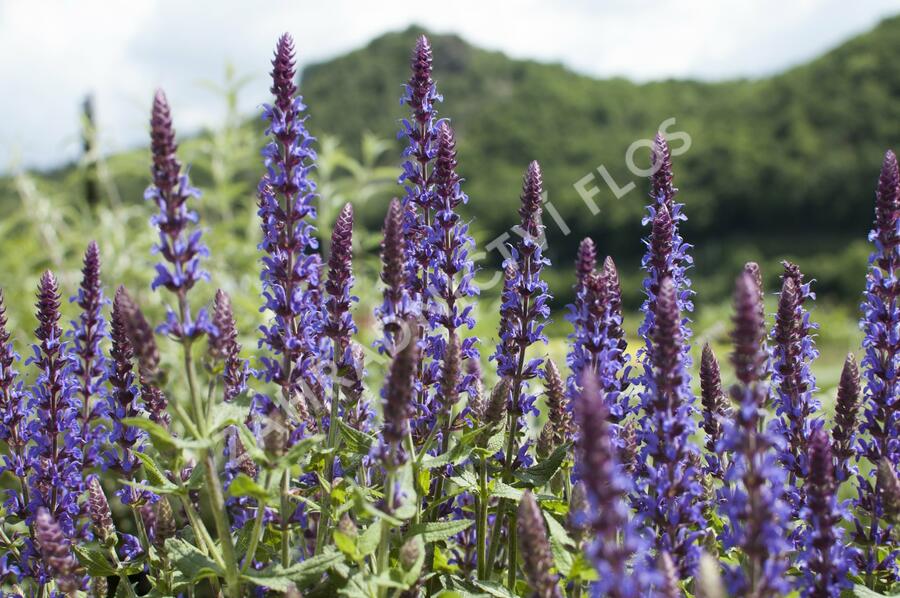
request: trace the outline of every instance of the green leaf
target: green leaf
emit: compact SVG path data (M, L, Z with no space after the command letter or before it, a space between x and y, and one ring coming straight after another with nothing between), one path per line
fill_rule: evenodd
M410 527L407 536L410 537L420 535L424 542L428 543L447 540L470 527L474 522L471 520L451 520L449 521L443 521L415 524Z
M324 443L325 437L321 434L317 434L302 439L295 443L279 461L279 467L288 468L299 463L307 453L313 450L320 449L326 444Z
M211 443L207 440L187 440L175 437L168 430L146 418L142 417L129 417L122 420L123 424L141 429L147 432L155 448L162 452L170 452L180 449L188 449L193 450L210 447Z
M194 546L176 538L169 538L165 543L166 552L174 566L188 578L195 581L211 577L223 576L223 570L213 561Z
M333 539L336 547L349 558L354 561L358 561L362 558L358 549L356 539L351 537L337 529L333 530Z
M574 547L575 543L563 526L558 522L556 518L548 514L544 513L544 517L548 527L548 530L552 539L556 539L561 545Z
M266 489L244 473L238 473L233 479L228 489L228 493L232 496L236 497L249 496L264 502L269 498L269 494Z
M109 577L117 574L116 570L109 562L106 556L99 549L92 547L85 547L73 543L72 548L80 564L85 568L89 575L96 577Z
M862 585L856 584L853 589L854 596L861 598L887 598L887 595L882 594L874 591Z
M422 459L421 464L424 468L431 469L448 465L455 465L460 463L471 457L472 447L476 438L484 432L485 428L482 427L467 431L462 435L457 443L448 451L440 455L434 456L426 456Z
M511 486L499 480L494 483L493 496L512 500L517 503L520 501L523 494L523 490Z
M464 470L460 475L451 477L450 481L461 488L473 492L477 492L478 486L478 482L474 473L468 470Z
M518 598L513 594L507 588L495 582L481 581L475 581L473 582L475 586L490 595L499 598Z
M368 455L371 447L375 440L372 436L348 426L344 421L339 419L338 422L340 432L344 442L351 452L362 455Z
M316 580L330 569L336 565L343 561L343 556L340 552L334 551L329 551L312 557L300 563L291 566L283 571L284 575L299 585Z
M132 453L142 462L148 481L153 485L162 488L168 488L170 492L177 491L177 486L170 481L165 475L161 469L151 457L145 453L138 451Z
M515 472L515 477L530 487L539 487L547 484L556 473L568 453L571 446L569 442L560 446L547 458L529 468Z
M229 426L241 424L246 420L248 412L248 408L234 402L225 402L217 404L213 410L211 428L211 433L217 432Z
M382 527L383 524L381 519L377 519L371 524L367 528L359 537L357 546L362 557L364 557L374 553L380 542Z

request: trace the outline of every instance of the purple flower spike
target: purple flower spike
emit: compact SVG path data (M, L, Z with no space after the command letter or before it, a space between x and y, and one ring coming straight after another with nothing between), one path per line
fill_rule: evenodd
M332 234L331 253L328 262L329 266L328 277L324 287L328 297L325 303L326 321L323 330L324 334L334 341L337 361L343 360L341 356L349 350L352 335L357 331L349 309L356 298L351 296L351 291L354 280L352 272L352 242L353 210L352 205L348 203L342 209L335 223Z
M733 419L726 422L724 437L717 447L717 452L731 454L731 460L725 475L725 485L717 493L726 521L721 538L726 549L739 548L744 556L744 567L727 568L727 581L731 595L749 595L774 598L786 595L790 588L785 576L787 564L789 509L782 499L784 492L784 471L779 465L776 447L783 445L784 439L763 423L769 392L766 367L768 356L765 346L765 324L762 297L757 276L745 271L738 279L734 296L735 311L732 337L734 344L732 359L738 381L731 390L732 400L737 404Z
M189 199L199 197L199 191L192 186L176 155L177 148L170 110L165 94L159 89L154 98L151 119L151 149L153 157L152 175L153 183L145 191L145 198L154 202L160 212L150 220L159 232L159 240L153 249L164 258L156 267L157 275L152 284L153 290L163 286L178 297L178 314L170 309L166 321L159 327L159 331L180 340L197 338L212 327L204 311L198 312L196 320L192 318L185 298L188 292L198 281L208 279L208 274L200 266L200 260L208 255L208 250L201 240L202 232L198 229L193 229L199 219L197 213L189 209L187 203Z
M828 434L821 427L812 431L808 443L808 460L809 472L805 480L805 505L800 518L808 524L802 532L801 569L804 573L805 583L801 585L801 596L812 598L827 597L838 598L853 585L847 575L853 571L852 563L854 552L842 543L843 529L841 524L846 516L846 508L838 500L833 455Z
M78 573L79 565L72 553L70 542L63 532L60 525L54 518L48 509L39 506L34 523L34 534L41 557L48 571L55 580L59 591L65 595L74 595L76 591L80 589L84 581Z
M414 380L419 363L419 349L417 339L413 336L402 349L398 350L391 363L389 373L382 391L382 400L384 420L383 440L378 453L386 469L396 468L404 463L407 457L402 445L409 432L409 419L414 411L413 398Z
M108 414L112 423L112 429L109 435L110 448L106 454L106 466L118 472L127 480L133 480L141 464L134 453L142 448L143 434L140 430L121 422L126 418L139 416L135 379L132 362L134 354L127 332L127 305L124 296L124 287L120 286L117 290L113 303L111 326L112 347L110 353L111 361L108 375L110 386L108 397ZM126 505L138 499L137 492L128 486L118 493Z
M529 586L537 598L562 598L558 577L552 570L554 562L548 538L547 528L542 512L530 490L526 490L519 504L517 520L519 545L524 563L524 568Z
M125 288L121 286L121 305L126 317L127 332L129 340L136 353L141 377L144 381L155 382L159 376L160 355L153 329L137 303L130 295Z
M84 255L81 284L77 295L71 299L81 310L79 320L72 323L71 337L73 342L70 358L72 362L72 375L78 379L78 395L81 403L79 413L81 428L80 435L82 442L82 465L85 470L97 465L105 431L99 422L103 405L95 400L105 380L106 372L105 359L99 343L107 336L106 323L101 311L107 302L104 297L100 276L100 255L98 245L91 240Z
M607 257L600 272L593 270L582 275L582 270L592 263L593 244L582 241L576 266L578 278L575 286L576 300L569 308L568 320L573 323L574 331L569 337L572 343L567 359L571 372L567 382L569 396L573 398L578 395L577 381L589 370L597 378L606 399L614 422L621 422L629 410L628 399L624 392L627 387L628 368L627 344L622 326L621 294L616 267L612 259Z
M237 340L238 334L229 295L224 291L220 289L216 291L213 321L216 332L210 335L210 353L214 358L223 360L224 366L222 374L225 402L231 402L246 389L247 375L247 363L240 357L241 345Z
M83 486L79 440L81 429L77 420L80 404L76 396L77 382L71 375L67 351L60 326L60 295L57 280L48 270L41 278L37 295L37 316L39 324L35 332L38 342L33 347L33 356L26 362L37 366L38 376L30 394L28 410L33 416L28 423L28 437L31 442L29 457L32 474L29 480L32 514L39 507L46 507L68 537L74 537L80 510L77 501Z
M25 395L15 367L20 358L14 349L9 331L3 294L0 290L0 440L5 442L9 450L0 460L0 474L7 472L19 479L19 489L6 489L4 506L9 514L23 521L29 516L28 505L28 488L25 479L29 472L30 465L27 454L26 447L28 436L24 399Z
M311 144L315 141L306 130L303 99L296 93L293 39L286 34L279 39L272 64L272 82L273 104L264 106L263 116L269 141L262 153L267 171L258 185L258 210L263 236L259 249L264 252L261 277L265 302L262 309L271 313L271 323L261 327L260 347L269 353L263 360L260 376L281 389L280 397L273 404L273 397L257 395L255 410L270 417L276 408L283 410L276 418L286 421L293 430L314 425L310 410L322 408L323 394L319 366L326 354L322 340L323 319L319 277L320 259L316 251L318 244L314 236L315 206L315 185L310 176L317 156Z
M731 417L731 410L727 397L723 391L718 360L708 343L703 346L700 368L700 379L703 414L702 426L706 436L707 462L707 472L720 479L724 478L725 462L725 456L717 452L717 446L723 436L724 426L723 422Z
M382 270L381 277L384 287L382 304L376 308L375 314L382 326L383 337L375 342L379 352L393 355L394 346L402 332L402 323L414 319L418 313L418 306L408 285L407 270L409 259L408 244L404 231L404 208L398 199L392 199L384 223L381 251Z
M669 212L673 214L674 198L678 190L673 184L673 173L670 148L662 132L657 132L651 157L651 162L654 171L651 177L651 197L657 200L666 207Z
M587 237L580 242L576 259L576 292L580 285L582 285L588 276L593 273L596 267L596 258L597 260L596 248L591 238Z
M839 482L847 480L851 474L856 473L855 466L849 462L854 455L860 403L860 374L854 355L850 352L845 360L842 370L835 405L835 419L832 434L833 451L836 459L836 477Z
M435 423L433 415L441 408L434 405L427 389L440 379L441 362L445 360L449 338L458 336L460 355L463 360L480 360L475 337L463 337L458 331L463 328L471 330L475 324L471 305L465 305L464 301L479 294L473 280L475 269L469 253L475 244L468 232L468 225L462 222L457 209L469 199L461 189L461 179L456 172L457 164L456 142L453 131L447 122L443 121L437 127L431 204L432 212L427 240L429 259L427 266L427 286L425 290L426 314L430 331L426 337L424 352L431 360L423 371L423 391L418 409L424 416L417 425L420 433L427 433ZM458 392L470 392L471 379L467 377L460 381Z
M626 498L632 489L631 478L621 466L613 440L608 411L602 392L593 376L585 376L575 406L575 416L580 429L591 433L581 434L578 441L577 466L586 490L590 506L588 517L595 539L588 549L588 554L599 574L599 578L592 588L592 595L616 598L637 598L645 595L652 579L648 570L647 542L643 536L641 518L634 518L627 507Z
M526 426L525 415L537 414L534 395L528 392L527 381L537 376L542 360L538 358L527 360L524 355L529 347L538 342L547 343L544 328L550 314L548 286L541 278L541 270L550 263L542 254L541 239L544 233L541 219L543 192L542 174L538 162L531 162L525 174L519 212L521 219L520 231L523 236L513 249L511 257L504 262L505 278L501 307L500 343L491 359L497 362L497 373L502 378L510 378L512 386L508 410L516 416L512 433L517 440ZM516 455L506 455L507 460L516 460Z
M638 509L656 529L656 548L659 553L666 552L672 558L682 577L689 577L695 569L699 556L696 531L704 526L702 514L703 490L699 482L699 474L694 465L696 449L689 441L695 429L689 380L684 363L685 350L681 316L674 281L667 277L662 279L656 297L656 310L648 356L652 366L651 377L646 380L642 396L644 411L637 433L644 446L641 453L642 470L646 477L646 487L635 500Z
M860 325L865 335L863 341L864 356L860 364L864 381L864 414L858 444L858 455L876 466L884 457L896 464L900 459L898 437L898 420L896 416L898 389L897 364L900 357L900 346L896 341L896 332L900 324L900 303L896 300L900 293L900 233L897 228L900 217L900 172L895 154L887 150L876 190L874 227L868 236L875 249L870 257ZM886 571L895 579L899 576L894 551L880 559L873 547L898 548L893 536L884 526L882 501L870 476L859 475L859 506L870 514L867 525L857 521L856 542L868 546L861 571L869 576L879 571Z
M817 389L811 366L818 354L814 341L814 334L818 326L811 322L805 303L816 297L811 291L808 283L804 284L802 274L796 265L785 261L782 287L774 327L771 334L774 360L772 382L776 392L776 432L788 441L780 453L780 458L789 474L788 499L795 514L802 504L802 480L810 473L807 461L807 443L812 432L822 426L821 419L812 419L813 414L822 406L813 396Z
M424 35L417 40L411 63L411 75L400 102L410 107L410 118L402 120L402 129L399 136L408 142L403 154L407 159L403 164L403 171L398 181L405 186L406 193L403 199L404 213L404 233L411 241L408 266L409 284L413 293L423 300L428 284L428 273L430 262L429 245L426 241L433 204L433 172L432 163L437 153L437 133L438 127L436 103L442 101L432 78L432 51L429 41Z

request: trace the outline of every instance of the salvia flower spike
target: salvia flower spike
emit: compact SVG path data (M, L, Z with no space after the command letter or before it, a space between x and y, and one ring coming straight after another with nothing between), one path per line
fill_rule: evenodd
M807 525L803 532L801 557L805 580L801 586L801 594L806 597L828 597L839 598L844 591L852 587L847 573L853 572L854 550L844 545L842 521L846 518L845 505L838 500L834 461L829 435L821 428L813 430L807 443L809 472L805 479L805 503L801 515Z
M81 588L83 581L78 573L79 565L72 553L70 541L64 534L61 527L47 508L39 507L36 514L34 523L35 535L41 557L47 569L54 579L60 592L67 596L74 596L77 590Z
M833 452L835 456L837 466L835 474L839 482L846 481L855 470L855 465L850 461L855 453L855 447L860 406L860 376L858 366L854 356L851 352L846 358L841 373L835 404L835 420L832 435Z
M141 449L143 434L135 428L124 423L123 419L140 416L137 398L138 394L133 368L134 351L127 334L127 304L124 293L124 287L119 287L113 301L111 325L111 335L112 343L108 376L110 385L107 401L107 409L112 425L109 435L109 446L105 455L106 466L116 471L127 480L133 480L137 474L141 463L134 453ZM139 501L142 493L126 485L118 494L126 504Z
M408 282L409 245L404 230L404 207L398 199L392 199L385 217L381 247L381 258L382 264L381 279L384 285L382 304L376 308L375 314L381 324L383 337L376 341L376 346L380 352L392 355L397 341L403 334L402 324L417 317L419 313L419 305Z
M864 414L858 444L859 455L875 465L885 458L894 463L898 463L898 423L894 414L898 393L898 380L895 374L900 348L893 338L900 323L900 304L896 299L900 293L900 234L897 229L900 216L900 171L894 151L886 151L876 191L874 226L868 237L875 249L870 257L860 325L864 333L863 348L865 352L860 364L864 383ZM858 475L859 495L858 506L870 512L870 525L857 524L857 540L868 547L864 559L864 572L870 575L882 568L880 559L875 553L875 546L896 546L891 534L884 529L880 521L883 507L872 478Z
M802 274L795 264L785 262L781 294L771 335L773 350L772 384L776 391L777 432L788 441L780 451L780 458L789 473L789 484L787 497L796 513L802 504L803 486L796 487L810 471L807 461L807 443L812 431L822 426L822 419L814 419L812 415L820 409L820 403L813 397L817 387L810 367L818 355L814 340L814 334L818 326L811 321L806 304L816 296L811 292L809 283L804 283Z
M524 568L529 584L535 595L540 598L562 598L557 575L552 571L553 559L548 538L547 528L540 508L531 492L526 490L519 504L517 520L520 549L524 563Z
M102 414L102 402L97 400L106 376L106 365L101 343L107 337L107 326L102 311L107 302L104 296L100 276L101 260L97 243L91 240L84 255L81 282L77 295L71 298L81 310L78 321L72 321L72 351L70 357L72 361L72 375L78 379L78 395L80 402L79 418L81 427L80 436L82 440L82 466L86 469L97 466L102 446L104 430L99 421Z
M695 569L699 553L696 530L704 525L701 512L702 488L698 480L699 472L694 465L695 448L689 439L695 429L688 378L684 365L684 337L674 281L667 276L661 282L656 297L656 310L649 354L653 377L647 380L642 399L645 411L638 433L643 443L641 458L647 478L646 494L642 493L636 500L639 509L655 527L658 552L667 552L682 576L689 576Z
M705 433L705 442L707 466L707 472L720 479L724 478L725 456L719 453L716 447L723 436L724 422L731 417L731 409L727 396L723 390L719 363L709 343L703 346L699 373L701 390L701 399L703 408L702 417L702 427Z
M609 412L596 381L592 376L586 376L581 383L581 390L575 406L576 420L581 430L591 430L579 436L576 464L587 492L590 505L589 521L595 537L587 552L600 576L593 586L593 595L617 598L636 598L644 595L653 579L648 573L647 543L642 530L642 517L632 518L625 500L632 488L632 481L620 465L608 417Z
M319 297L319 261L313 223L316 217L315 200L315 184L309 176L317 156L312 146L313 140L305 126L304 105L294 83L295 69L293 40L287 33L279 39L272 63L272 82L273 104L264 106L263 116L269 141L262 152L266 169L258 187L258 210L263 236L259 248L264 253L262 274L264 308L273 315L269 325L262 326L260 344L271 355L263 359L260 377L282 389L279 397L257 396L257 410L271 419L276 408L282 412L275 419L284 420L293 430L312 425L311 409L321 407L322 393L320 376L316 366L322 354L321 335L323 320Z
M29 394L28 409L35 416L28 422L29 455L31 474L29 481L32 514L38 507L44 507L67 536L72 537L76 534L77 501L83 487L79 442L80 428L77 418L80 404L76 396L77 389L75 381L70 375L70 364L67 358L67 348L60 325L60 294L57 278L48 270L41 276L37 296L37 316L39 325L35 331L37 343L33 345L33 354L27 363L35 365L38 370L37 379Z
M209 278L200 261L210 253L202 241L202 230L195 228L199 216L188 207L188 199L200 197L200 191L193 187L176 154L177 146L169 104L164 93L159 89L154 96L151 118L152 183L145 192L145 198L157 205L158 213L150 220L159 231L159 241L153 248L163 259L156 265L157 275L151 284L153 289L164 287L175 295L178 302L177 311L169 308L166 319L158 330L179 340L196 338L210 330L211 324L205 310L200 309L194 319L186 295L198 282Z
M739 547L745 556L745 567L728 567L726 576L730 593L737 595L755 595L775 598L787 594L789 586L785 576L789 510L783 500L785 476L774 449L784 442L770 425L764 426L764 413L769 393L764 313L759 278L745 271L738 278L734 298L735 311L732 335L734 346L732 361L738 381L730 392L736 405L733 419L727 422L724 436L717 451L731 454L731 460L725 475L726 484L718 492L718 499L727 518L722 540L726 548Z

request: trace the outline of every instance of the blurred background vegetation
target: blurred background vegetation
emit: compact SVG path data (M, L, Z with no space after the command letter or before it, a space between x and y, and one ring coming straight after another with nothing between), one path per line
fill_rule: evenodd
M627 328L637 329L644 212L647 184L628 170L625 153L635 141L651 139L663 120L676 119L667 131L688 133L691 147L674 160L677 185L689 219L683 233L695 247L696 337L719 345L722 359L726 355L730 287L743 262L753 259L762 263L773 310L781 259L796 261L815 284L819 298L813 318L822 324L820 340L823 356L815 370L829 394L845 352L858 348L857 305L864 282L875 183L884 150L896 143L900 109L900 18L894 18L807 64L770 78L709 83L681 80L636 84L623 79L598 80L576 74L561 66L518 60L476 48L456 36L434 35L435 77L446 100L439 109L457 128L461 170L470 201L464 212L481 249L515 225L521 174L530 159L542 162L549 199L571 232L566 235L553 218L545 217L552 268L546 273L555 296L552 353L563 358L564 306L571 298L572 263L579 239L589 234L620 266L629 314ZM100 242L109 294L114 284L125 283L156 318L161 312L160 297L149 292L154 234L147 222L153 207L142 199L150 174L147 148L106 156L96 149L104 132L93 130L90 99L84 107L85 152L79 163L44 172L16 171L0 179L0 278L21 350L33 326L33 289L42 268L58 271L66 295L76 292L81 254L89 238ZM373 337L371 309L378 300L377 255L381 224L388 200L403 193L397 184L402 144L395 136L406 110L398 102L417 28L381 36L362 49L304 70L301 83L320 157L316 174L321 194L319 226L326 239L337 210L348 200L356 206L357 293L362 299L355 316L366 338ZM246 85L265 85L261 66L251 79L228 68L219 82L206 84L229 109L220 126L182 140L180 156L204 194L198 206L212 254L208 267L214 279L195 293L198 303L220 286L233 294L247 348L255 348L254 331L260 321L255 187L263 168L258 153L263 141L260 119L237 111L237 98ZM479 305L479 331L485 356L491 354L497 315L497 288L487 289ZM600 212L593 216L578 194L576 183L593 172ZM596 172L603 165L620 188L633 181L636 187L619 199ZM483 257L481 281L489 281L502 258L495 249ZM646 146L634 155L638 167L649 164ZM177 127L178 103L172 107Z

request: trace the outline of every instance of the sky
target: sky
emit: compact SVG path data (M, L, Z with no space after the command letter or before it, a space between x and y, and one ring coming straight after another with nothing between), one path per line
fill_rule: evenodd
M268 64L277 36L286 30L294 34L300 65L324 60L359 47L380 34L418 24L441 33L457 33L471 43L516 57L559 62L580 73L598 77L624 76L639 81L667 78L717 79L765 76L806 61L877 24L884 17L900 13L900 0L679 0L459 0L446 2L258 0L0 0L0 168L0 172L23 167L52 167L78 156L81 100L90 92L95 99L102 150L111 152L144 144L153 89L165 88L180 132L215 126L223 117L223 102L203 81L222 82L227 63L253 80L240 99L241 110L251 115L266 98Z

